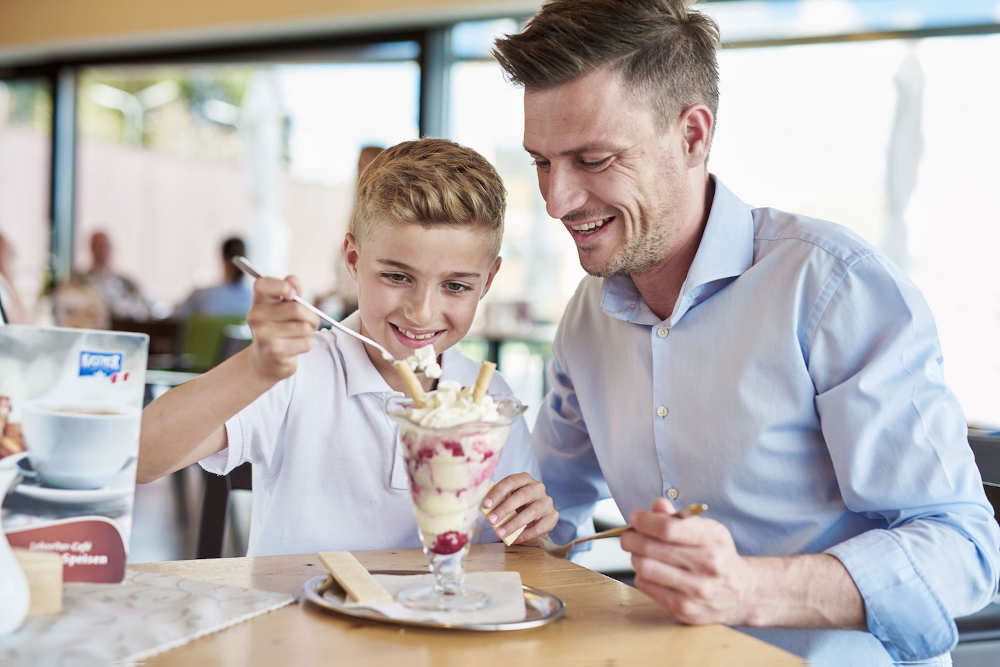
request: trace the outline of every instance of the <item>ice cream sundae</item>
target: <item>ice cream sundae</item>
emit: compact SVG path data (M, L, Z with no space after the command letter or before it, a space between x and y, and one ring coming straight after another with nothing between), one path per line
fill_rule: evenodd
M496 397L484 393L494 366L489 365L474 387L464 387L453 381L441 381L435 391L419 392L412 398L392 398L387 405L388 414L399 424L399 440L405 458L420 539L436 578L435 588L400 593L399 600L411 606L427 609L477 609L489 602L487 595L462 589L462 563L474 534L483 498L492 485L492 476L514 421L525 409L514 397Z

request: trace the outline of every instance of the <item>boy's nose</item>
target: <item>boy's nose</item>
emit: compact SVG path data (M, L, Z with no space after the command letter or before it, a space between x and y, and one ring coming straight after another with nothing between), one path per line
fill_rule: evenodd
M549 216L556 219L560 219L575 211L583 208L587 199L587 194L572 167L552 164L549 171L544 177L541 190L546 204L546 210Z
M422 290L415 290L411 299L407 300L404 309L405 316L416 326L428 326L432 323L435 310L434 303L434 294L432 289L424 289Z

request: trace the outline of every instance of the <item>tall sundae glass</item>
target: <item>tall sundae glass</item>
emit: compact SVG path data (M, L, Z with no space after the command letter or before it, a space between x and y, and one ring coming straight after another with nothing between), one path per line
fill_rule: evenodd
M486 493L492 485L492 475L514 422L526 408L515 397L486 395L481 401L474 401L471 389L450 381L441 381L438 390L427 393L418 408L411 398L393 397L386 404L386 412L399 426L398 436L405 458L420 539L435 580L433 585L405 589L396 596L398 600L411 608L448 611L469 611L483 608L490 603L488 594L464 587L464 562L480 515L479 508Z

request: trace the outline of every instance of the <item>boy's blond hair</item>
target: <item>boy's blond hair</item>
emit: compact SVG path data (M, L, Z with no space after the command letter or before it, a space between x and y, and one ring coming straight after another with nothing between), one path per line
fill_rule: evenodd
M362 173L359 180L349 230L359 245L376 225L385 223L474 225L491 233L493 256L498 256L502 239L506 197L506 191L499 175L491 164L474 150L444 139L421 139L398 144L379 153Z
M541 90L561 85L606 65L617 71L628 86L648 101L662 127L672 123L680 111L694 103L704 103L716 118L718 110L718 69L716 53L719 43L719 27L709 16L686 7L694 0L551 0L546 2L520 33L497 39L493 54L513 82L528 89Z

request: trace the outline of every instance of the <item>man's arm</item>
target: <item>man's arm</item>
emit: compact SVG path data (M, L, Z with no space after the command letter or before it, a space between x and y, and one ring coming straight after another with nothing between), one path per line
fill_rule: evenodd
M568 365L562 354L563 327L560 326L553 343L553 357L548 370L551 389L540 410L532 434L533 444L541 472L541 479L559 514L559 523L551 532L553 539L562 543L593 533L592 518L596 502L610 495L590 440L570 374L566 369Z
M147 483L222 450L227 444L225 422L283 379L293 375L297 366L297 357L311 348L312 334L318 326L318 318L301 305L287 299L301 290L296 279L260 278L254 284L254 302L246 318L254 333L254 342L247 348L203 375L169 391L144 409L140 437L137 482Z

